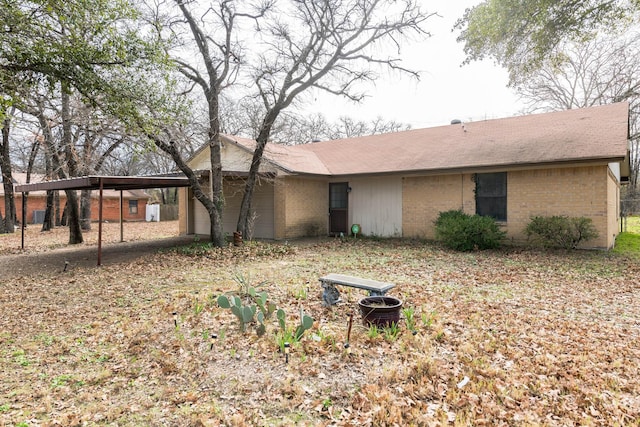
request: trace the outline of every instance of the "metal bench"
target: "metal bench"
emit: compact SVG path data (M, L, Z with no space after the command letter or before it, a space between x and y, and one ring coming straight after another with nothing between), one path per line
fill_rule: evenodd
M340 301L340 294L335 285L347 286L367 290L371 296L383 296L385 293L397 285L396 284L383 282L346 275L332 273L320 278L319 280L323 289L322 299L324 306L330 306L335 304Z

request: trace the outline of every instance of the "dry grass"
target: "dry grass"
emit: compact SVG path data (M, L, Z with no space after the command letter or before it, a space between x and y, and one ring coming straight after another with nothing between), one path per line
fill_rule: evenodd
M3 283L0 298L0 423L7 425L195 425L638 425L640 417L640 383L638 379L640 328L640 269L635 261L603 252L535 252L515 250L458 254L421 242L320 240L300 245L249 244L242 248L210 249L195 246L113 266L17 276ZM344 348L347 320L361 294L354 290L343 292L344 303L334 308L321 307L317 278L332 271L397 283L391 293L416 311L418 334L411 334L402 322L398 336L374 332L356 321L349 350ZM286 311L288 324L295 324L300 307L315 318L314 326L291 351L288 365L276 344L277 321L269 322L265 336L240 332L234 315L214 304L217 294L238 289L236 273L264 286L271 300ZM211 348L210 333L218 335Z

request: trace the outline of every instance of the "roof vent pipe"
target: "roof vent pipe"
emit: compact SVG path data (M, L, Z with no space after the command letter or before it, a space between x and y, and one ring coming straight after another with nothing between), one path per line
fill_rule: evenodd
M454 120L451 120L450 124L453 125L457 124L461 124L461 120L457 119L452 119Z

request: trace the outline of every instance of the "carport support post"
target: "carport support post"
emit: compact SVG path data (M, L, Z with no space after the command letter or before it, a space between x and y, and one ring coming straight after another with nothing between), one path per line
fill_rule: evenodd
M103 180L99 177L99 214L98 237L98 250L97 265L99 266L101 265L102 247L102 236L103 214Z
M22 202L21 229L21 249L24 249L24 234L25 228L26 214L25 209L26 211L26 205L25 192L22 192Z
M120 190L120 241L121 243L124 242L123 235L123 192L124 191Z

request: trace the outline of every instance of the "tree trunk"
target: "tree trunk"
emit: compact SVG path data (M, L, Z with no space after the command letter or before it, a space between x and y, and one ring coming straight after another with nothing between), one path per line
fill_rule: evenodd
M54 190L47 190L46 203L46 207L42 227L41 231L49 231L53 228L54 212Z
M210 141L210 146L211 172L210 179L212 199L212 203L206 206L209 213L211 226L210 230L212 243L218 247L223 247L226 243L223 228L223 213L224 207L223 184L222 165L220 147L219 134L217 134L214 141Z
M268 141L272 126L279 114L280 110L275 108L267 113L264 120L257 139L256 140L256 147L254 151L252 161L246 182L237 225L237 231L246 237L251 228L250 224L251 220L251 212L253 196L264 150Z
M67 203L66 210L68 215L69 233L69 244L78 244L83 243L83 237L80 224L78 201L77 192L74 190L65 190L67 198Z
M15 224L16 212L14 195L12 177L12 172L9 145L10 119L10 115L8 112L3 122L2 131L2 141L0 144L0 168L2 172L2 177L4 192L5 211L4 226L4 231L7 233L13 233L15 230Z
M85 189L81 191L80 206L80 215L81 229L86 231L91 230L91 190Z
M65 203L65 205L62 211L60 222L60 226L67 226L68 224L68 199Z
M209 180L210 188L210 197L203 192L200 184L190 168L185 164L176 148L163 143L156 138L152 138L160 148L172 155L176 164L189 178L194 195L208 211L210 220L210 235L211 241L215 246L222 247L226 244L225 240L222 221L224 205L220 134L219 105L219 97L221 88L229 70L221 70L223 75L218 75L218 66L209 51L207 36L201 29L197 21L188 10L184 1L176 1L192 32L207 71L208 82L187 76L202 87L205 95L208 109L208 140L210 151L210 159L211 167ZM229 28L227 34L231 36Z
M55 226L58 227L62 225L62 218L63 212L61 212L59 191L55 190L57 191L54 191L54 208Z
M65 159L68 170L68 177L61 168L58 169L60 178L77 177L77 171L76 152L74 148L72 137L69 86L62 81L61 92L62 139L65 155ZM69 228L69 244L79 244L83 242L83 238L80 223L79 207L77 194L75 190L65 190L67 197L67 209Z

